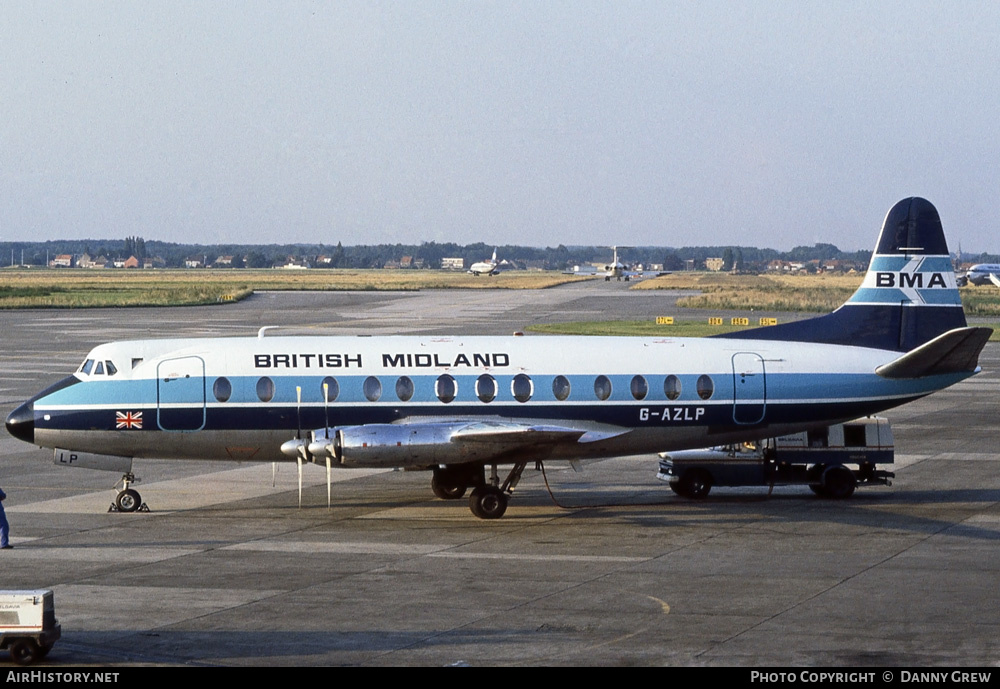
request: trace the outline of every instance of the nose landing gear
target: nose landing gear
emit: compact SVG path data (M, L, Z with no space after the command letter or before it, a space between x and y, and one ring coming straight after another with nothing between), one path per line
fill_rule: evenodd
M137 483L140 481L131 473L125 473L120 481L122 485L122 489L118 492L114 501L109 508L107 512L122 512L126 513L137 512L150 512L148 506L142 502L140 494L135 490L130 488L131 483Z

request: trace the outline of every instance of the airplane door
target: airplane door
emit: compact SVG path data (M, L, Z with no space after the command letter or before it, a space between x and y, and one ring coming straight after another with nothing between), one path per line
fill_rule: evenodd
M205 365L201 357L192 356L164 360L157 365L157 420L159 428L166 431L197 431L205 426L206 414Z
M733 413L734 421L739 424L755 424L763 421L766 407L766 384L764 362L760 356L754 353L741 352L733 355L732 359L734 382L734 404Z

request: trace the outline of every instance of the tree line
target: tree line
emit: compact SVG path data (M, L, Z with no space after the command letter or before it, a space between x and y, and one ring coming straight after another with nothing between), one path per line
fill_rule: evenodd
M0 242L0 266L15 265L43 266L58 255L105 257L110 260L135 257L141 261L148 258L161 259L165 267L184 267L191 258L211 266L221 256L232 257L231 268L268 268L292 260L305 261L315 268L380 268L389 263L399 263L408 257L407 267L441 268L443 258L463 258L466 266L488 259L496 247L498 259L508 261L519 267L535 267L553 270L565 270L577 265L610 264L613 256L611 247L581 246L532 247L515 245L489 245L482 242L464 245L446 242L426 242L419 244L388 244L344 246L340 243L247 245L243 244L188 244L164 242L131 235L121 240L52 240L44 242ZM763 270L770 261L837 260L867 265L870 251L844 252L832 244L819 243L812 246L800 246L787 251L745 246L693 246L676 248L647 246L619 247L619 260L629 265L662 265L664 270L683 270L691 260L700 268L708 258L722 258L726 269ZM962 256L964 262L1000 262L1000 256L985 254ZM317 262L318 257L326 257L324 262Z

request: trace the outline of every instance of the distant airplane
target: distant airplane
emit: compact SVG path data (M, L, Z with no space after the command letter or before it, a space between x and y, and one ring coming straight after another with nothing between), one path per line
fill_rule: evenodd
M827 426L901 405L962 381L979 371L978 358L993 330L967 325L938 212L922 198L906 198L888 211L864 283L842 307L825 316L703 338L659 337L404 337L294 336L197 338L113 342L94 347L77 371L19 405L6 419L7 432L26 442L55 449L56 463L122 472L124 487L115 500L121 511L133 511L142 503L131 487L133 459L152 458L251 461L296 460L300 470L304 462L326 463L329 494L332 467L378 467L428 470L435 496L459 499L471 488L470 509L480 519L501 518L524 469L532 463L646 454L756 440ZM830 464L820 471L821 480L842 486L857 479L848 467ZM505 479L497 472L500 464L512 466Z
M990 283L1000 286L1000 264L975 264L966 273L966 277L967 281L975 285L982 285Z
M639 272L630 270L627 266L620 262L618 257L617 246L612 247L614 253L612 263L604 267L606 272L605 277L605 281L610 281L613 277L618 281L624 280L628 281L633 277L640 277L643 275Z
M490 275L497 275L499 272L499 264L497 260L497 250L495 247L492 257L489 261L475 262L467 272L476 276L483 274Z

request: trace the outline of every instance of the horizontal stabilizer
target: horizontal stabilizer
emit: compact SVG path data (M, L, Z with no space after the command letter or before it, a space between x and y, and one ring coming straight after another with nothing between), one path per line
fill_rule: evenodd
M984 327L966 327L951 330L908 352L894 361L877 368L876 373L884 378L897 379L911 379L934 375L975 371L978 366L978 357L992 333L992 329Z

